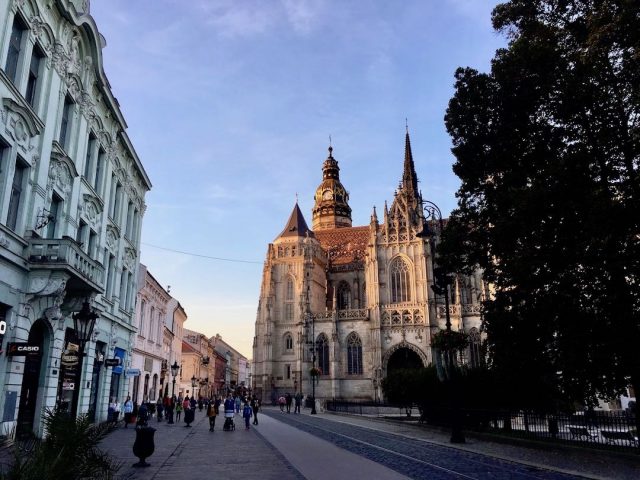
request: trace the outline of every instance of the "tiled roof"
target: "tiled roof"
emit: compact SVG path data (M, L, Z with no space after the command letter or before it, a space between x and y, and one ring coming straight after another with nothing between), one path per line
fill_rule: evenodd
M369 240L370 232L369 226L359 226L361 227L340 228L316 231L315 236L323 248L328 252L332 265L343 265L351 263L356 260L363 260Z
M198 351L191 345L187 342L183 340L182 343L182 352L185 353L198 353Z
M299 208L297 202L293 209L286 226L284 230L280 234L277 238L293 236L298 237L304 237L308 235L313 238L313 232L309 229L302 213Z

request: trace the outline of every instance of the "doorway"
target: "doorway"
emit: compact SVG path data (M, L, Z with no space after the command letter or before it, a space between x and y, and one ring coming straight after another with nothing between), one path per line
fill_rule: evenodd
M38 352L34 354L27 354L25 357L24 370L20 395L16 432L17 438L26 438L34 435L34 422L36 414L41 375L41 366L44 353L44 341L47 336L46 326L42 320L38 320L33 325L29 333L28 340L28 345L36 345L40 347Z

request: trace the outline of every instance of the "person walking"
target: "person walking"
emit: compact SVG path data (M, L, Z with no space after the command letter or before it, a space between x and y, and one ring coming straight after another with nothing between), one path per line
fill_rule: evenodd
M176 422L179 422L181 417L181 414L183 410L183 406L182 401L181 402L179 398L175 406L175 410Z
M125 400L123 408L124 412L124 421L125 423L124 428L128 428L128 424L131 422L131 418L133 410L133 403L130 396L127 396L126 400Z
M216 417L218 414L218 406L214 403L216 402L210 401L208 405L206 413L208 418L209 418L209 427L210 425L209 431L213 433L215 426Z
M235 413L238 414L240 413L241 401L240 397L241 396L237 395L235 397Z
M294 414L298 414L302 413L300 411L302 400L302 394L299 392L297 392L294 398L294 404L295 406L294 410Z
M284 396L280 396L278 400L278 402L280 409L281 412L284 413L284 408L286 404L286 399Z
M138 414L137 427L143 427L147 426L148 415L149 413L147 405L147 403L142 403L138 411Z
M251 404L253 416L253 423L254 425L258 425L258 420L257 415L260 408L260 402L258 398L257 397L253 397Z
M287 413L289 414L291 413L290 411L292 403L292 398L291 394L287 392L285 396L286 406Z
M244 405L242 415L245 421L245 426L246 430L250 430L250 425L249 423L252 416L252 409L248 402L247 401Z
M224 430L229 431L233 429L234 423L233 419L235 411L235 402L233 398L230 393L229 393L224 403L224 409L225 423Z
M163 419L164 407L162 397L158 397L157 404L156 402L157 421L159 422Z

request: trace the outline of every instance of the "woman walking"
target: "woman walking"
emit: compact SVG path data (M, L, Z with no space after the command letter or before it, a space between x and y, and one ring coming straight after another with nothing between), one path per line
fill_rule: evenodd
M218 413L218 406L214 403L216 402L212 401L208 403L207 411L206 413L209 420L209 424L210 428L209 431L213 433L215 426L216 417Z

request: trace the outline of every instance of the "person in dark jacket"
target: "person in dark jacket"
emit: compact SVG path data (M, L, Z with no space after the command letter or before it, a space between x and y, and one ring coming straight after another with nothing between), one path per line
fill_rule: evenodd
M286 409L288 414L292 413L290 412L292 403L292 397L290 393L286 393L285 397L286 403Z
M258 420L257 415L260 408L260 401L257 397L253 397L251 404L253 416L253 423L254 425L258 425Z

